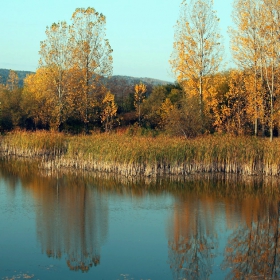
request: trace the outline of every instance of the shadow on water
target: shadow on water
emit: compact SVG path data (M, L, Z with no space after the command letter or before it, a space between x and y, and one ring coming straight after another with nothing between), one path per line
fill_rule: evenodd
M2 160L0 164L0 177L8 183L11 193L16 187L19 179L24 189L30 190L35 201L39 206L36 213L37 236L42 250L48 257L61 259L64 255L69 269L86 272L92 267L100 264L102 246L105 242L108 234L108 200L104 199L104 195L112 193L119 196L144 197L148 194L159 195L166 192L173 197L173 205L167 227L168 245L168 262L174 279L216 279L214 269L217 257L222 251L222 259L218 268L225 273L227 279L275 279L280 277L279 248L279 233L280 199L279 180L275 178L263 177L239 177L235 175L212 174L194 175L183 178L129 178L111 176L107 174L63 172L54 173L38 169L36 162L28 163L24 161ZM230 231L222 246L221 244L222 235Z

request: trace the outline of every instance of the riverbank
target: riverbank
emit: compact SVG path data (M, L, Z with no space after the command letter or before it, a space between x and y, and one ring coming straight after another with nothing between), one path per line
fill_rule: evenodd
M115 173L124 176L139 176L184 175L196 173L212 173L217 172L235 174L280 176L280 141L276 138L272 143L267 139L249 137L215 136L211 135L193 139L189 139L161 136L154 137L148 136L132 136L125 134L100 134L71 136L59 133L41 131L36 133L26 132L14 132L1 136L0 149L1 156L11 156L34 158L40 158L41 166L47 169L57 169L64 168Z

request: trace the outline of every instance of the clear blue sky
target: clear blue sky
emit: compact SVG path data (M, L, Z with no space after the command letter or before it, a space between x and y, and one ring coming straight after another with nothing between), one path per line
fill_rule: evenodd
M174 26L179 15L180 0L78 0L10 0L1 3L1 17L0 32L1 36L0 47L0 68L35 71L38 65L40 41L44 40L46 27L56 22L65 20L69 23L72 14L76 8L81 7L85 8L92 7L107 17L107 37L113 49L114 68L114 75L125 75L139 77L150 77L170 81L174 81L168 61L171 53L174 35ZM214 4L220 18L220 27L225 43L225 53L229 58L227 28L231 23L231 0L214 0Z

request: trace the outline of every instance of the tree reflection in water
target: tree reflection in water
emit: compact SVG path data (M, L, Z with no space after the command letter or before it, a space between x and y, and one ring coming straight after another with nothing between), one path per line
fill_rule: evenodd
M279 253L279 216L280 208L279 181L252 177L224 176L207 176L188 178L183 186L178 187L174 193L175 201L173 218L170 223L169 242L169 263L172 270L174 279L209 279L213 271L213 265L218 249L219 241L217 237L221 235L218 223L220 216L224 223L224 228L234 231L227 244L221 268L230 271L226 279L269 279L280 278Z
M64 176L63 174L59 176L41 176L36 168L29 165L16 162L1 166L1 176L7 180L14 182L14 175L19 175L24 189L31 191L37 205L36 210L37 238L41 245L42 252L46 253L48 257L61 259L59 258L65 257L69 269L75 271L79 270L86 273L91 267L96 266L100 263L100 256L101 246L105 241L108 229L108 208L107 201L102 198L100 193L97 189L92 187L87 179L81 176Z
M225 251L225 256L222 267L225 269L228 268L232 268L227 278L228 279L280 279L280 268L279 255L280 251L279 236L279 223L280 201L274 201L262 200L262 203L255 204L248 204L246 208L251 208L251 214L249 217L245 217L247 222L237 227L228 241Z
M210 204L206 197L199 199L195 198L191 195L180 198L175 205L173 221L173 225L168 244L169 248L169 262L172 270L174 279L208 279L212 273L213 262L215 255L215 250L217 246L217 241L213 226L213 212Z
M70 181L61 179L53 180L46 185L44 179L44 182L36 182L33 188L36 201L41 204L41 208L37 213L37 222L38 238L41 244L42 250L46 252L50 257L60 257L62 253L66 255L67 263L68 267L72 270L88 271L91 267L100 264L100 255L101 245L105 240L107 234L108 222L108 212L107 205L101 197L97 190L87 186L84 180L72 177ZM39 186L42 183L42 192Z

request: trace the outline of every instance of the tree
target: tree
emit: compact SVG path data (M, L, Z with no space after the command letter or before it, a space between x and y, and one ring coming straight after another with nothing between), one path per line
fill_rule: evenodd
M242 135L245 133L246 125L248 121L247 107L248 103L247 90L246 92L245 80L246 78L244 73L240 71L236 70L231 70L229 77L229 91L224 95L225 99L221 106L218 120L217 118L215 124L218 131L225 131L228 133L232 133L236 135Z
M174 105L173 105L168 97L162 105L161 110L162 124L164 128L167 133L176 136L183 136L187 138L194 137L198 135L201 130L202 125L201 118L197 117L197 113L199 110L200 105L196 97L188 94L181 101Z
M132 101L132 106L129 106L128 102L129 94L133 92L134 87L126 78L122 78L118 76L114 76L107 80L106 86L111 93L115 95L115 100L118 105L118 111L119 113L123 113L128 112L133 110L133 103Z
M140 127L141 125L141 105L145 98L145 94L147 90L147 88L145 84L141 83L140 84L136 84L135 86L134 101L134 105L136 109L138 117L138 123Z
M279 37L280 29L279 25L280 15L280 5L279 1L273 0L263 0L262 11L263 11L263 15L261 19L261 31L260 31L264 46L264 53L261 61L264 72L264 78L269 95L270 100L269 101L269 113L270 119L269 121L270 139L272 142L275 117L275 110L274 105L276 97L277 85L277 79L279 68L279 58L280 48Z
M221 37L218 31L218 24L219 20L213 8L213 0L191 0L189 4L185 1L182 2L181 7L181 13L178 21L175 27L175 38L174 47L170 62L173 70L179 83L183 85L184 90L194 94L198 96L200 107L200 116L202 119L203 113L203 97L204 91L207 86L207 77L217 72L221 63L222 48L220 42Z
M5 130L9 130L19 126L21 126L22 114L21 108L22 94L22 90L19 86L19 80L17 72L10 70L9 75L6 82L6 85L0 83L0 106L1 104L0 113L1 116L0 121L0 125L1 129Z
M111 76L112 72L112 51L108 39L105 38L106 34L105 31L106 19L104 15L99 13L93 8L82 9L84 8L77 8L72 16L72 24L70 29L71 39L70 37L71 45L71 58L74 70L79 73L79 86L74 93L74 95L79 96L80 102L77 109L84 123L86 134L88 131L88 125L93 105L94 107L94 100L97 89L100 88L97 83L100 83L100 78Z
M152 92L143 104L143 108L142 110L145 121L151 128L159 127L161 120L161 107L166 98L167 94L167 90L165 86L155 86L152 91Z
M268 108L267 99L267 91L265 87L262 75L262 68L257 72L261 72L256 75L256 73L250 70L243 71L244 80L246 93L246 103L247 101L246 107L247 121L250 123L254 122L254 135L257 136L258 134L258 128L260 123L262 127L262 137L265 133L265 125L267 122L267 106Z
M35 74L31 74L26 77L24 81L24 85L22 105L22 109L26 118L31 120L34 124L35 128L40 127L57 129L59 125L58 121L59 121L58 117L60 116L59 111L60 108L57 105L57 97L54 93L56 89L56 85L55 80L52 79L52 70L48 68L39 68Z
M112 93L108 92L107 93L102 101L102 107L101 122L104 124L105 132L107 132L112 129L114 118L116 116L118 107L117 106L115 102L115 97Z
M161 127L166 129L168 124L169 124L170 120L170 119L174 118L172 116L175 110L175 106L174 106L169 98L166 98L164 102L161 104L160 111L160 123L159 123Z
M70 50L69 31L69 27L66 22L53 23L51 27L47 27L46 32L47 38L41 42L41 47L39 52L40 56L40 60L39 62L40 68L46 68L45 74L47 79L55 85L51 88L53 97L52 99L54 103L52 106L55 110L57 114L56 117L56 124L54 128L60 130L62 124L66 119L67 117L64 113L67 106L66 102L67 96L67 82L69 81L68 72L70 65L71 61Z
M21 111L22 89L18 88L15 88L15 89L11 91L6 88L1 89L0 87L0 106L1 104L0 113L1 113L0 124L1 129L5 130L9 130L19 126L21 125L22 111Z
M61 130L63 123L72 115L78 116L84 124L86 133L88 130L88 124L92 116L96 113L93 109L97 104L97 95L104 95L104 88L101 77L106 77L111 75L112 71L112 50L107 39L105 37L105 28L106 20L104 15L98 13L92 8L83 9L83 7L75 10L72 16L72 24L69 25L65 22L54 23L51 27L47 27L46 33L47 38L41 42L40 57L40 68L44 68L43 72L45 73L46 77L53 85L50 90L53 96L52 101L55 103L52 105L57 115L57 128Z
M254 125L254 134L257 135L258 131L258 119L264 122L263 107L264 91L259 86L262 82L262 69L261 65L264 49L263 41L260 30L261 30L262 18L265 16L263 12L261 0L235 0L233 6L233 20L235 24L235 28L230 28L231 45L233 56L238 66L244 71L248 72L254 77L250 87L247 86L247 94L250 96L248 110L251 114L251 119Z
M6 84L6 86L9 91L13 91L17 89L18 89L19 85L19 79L18 75L15 71L11 70L10 70L8 78Z

